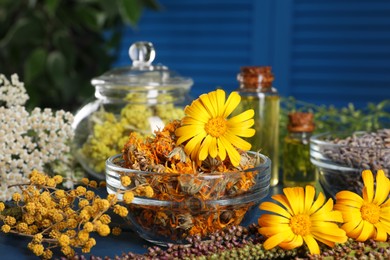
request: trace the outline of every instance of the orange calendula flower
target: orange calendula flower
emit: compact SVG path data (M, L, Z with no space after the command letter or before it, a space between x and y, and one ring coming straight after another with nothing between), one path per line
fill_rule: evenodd
M390 188L390 180L385 175L384 170L378 170L376 178L376 192L374 189L374 178L372 172L369 170L364 170L362 174L364 185L362 197L357 194L350 191L341 191L336 194L336 203L335 208L343 213L344 223L342 227L346 232L349 237L359 241L365 241L369 239L373 239L377 241L386 241L388 236L390 233L390 200L389 196Z
M252 137L256 131L251 128L254 123L253 117L255 112L251 109L233 117L228 118L234 110L239 105L241 98L237 92L232 92L225 101L225 92L221 89L202 95L190 105L185 108L185 112L186 116L182 119L182 126L177 129L175 133L178 138L177 144L181 144L186 142L184 149L187 154L195 161L200 162L204 160L209 156L213 158L219 157L222 161L228 156L233 166L238 166L241 158L237 148L245 151L251 149L251 144L240 137Z
M306 186L306 188L301 187L285 188L283 190L284 195L280 194L272 196L273 199L280 203L280 205L272 202L264 202L260 205L260 209L274 213L261 215L258 221L260 227L259 232L267 238L263 245L266 250L279 246L284 249L293 249L302 246L304 241L308 247L311 254L320 254L320 249L317 241L321 242L331 247L338 243L343 243L347 241L347 237L345 231L340 228L335 222L343 222L342 216L341 212L333 210L333 200L329 199L325 204L325 197L321 192L315 201L315 190L313 186Z

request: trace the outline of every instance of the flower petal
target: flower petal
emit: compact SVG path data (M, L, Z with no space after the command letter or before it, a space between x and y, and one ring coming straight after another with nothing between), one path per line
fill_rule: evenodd
M197 144L199 148L202 141L206 136L206 134L199 134L195 136L192 139L187 142L184 148L187 154L193 153L196 149L195 149L197 146ZM197 151L196 152L197 154Z
M285 195L281 194L276 194L272 196L272 200L273 199L282 204L289 213L289 214L293 215L294 214L291 208L291 205L290 205L288 200Z
M357 241L361 241L362 242L367 240L368 239L373 237L375 233L375 229L373 224L372 224L367 221L363 221L363 226L362 230L360 234L356 239Z
M225 100L226 96L225 91L224 91L220 89L216 90L216 102L218 111L220 111L220 116L223 116L223 112L225 107Z
M200 101L201 100L194 100L191 105L186 107L185 109L185 113L186 115L204 123L207 123L211 116L207 110Z
M218 155L217 138L212 137L211 139L211 143L209 147L209 153L212 158L216 158Z
M340 228L337 224L329 222L321 221L322 222L317 222L312 226L311 230L313 234L315 233L320 235L318 236L327 235L333 236L335 237L339 237L346 236L346 234L344 230ZM332 240L332 241L337 242L337 241Z
M228 131L232 134L242 137L251 137L255 135L255 129L249 128L250 129L236 128L229 128Z
M347 232L348 237L356 239L361 233L363 228L364 222L362 219L356 219L359 220L359 224L353 229L348 231L346 228L343 227L347 224L345 224L342 226L345 231Z
M226 156L226 150L223 145L222 141L218 138L217 140L218 150L218 155L219 157L222 161L225 160Z
M318 240L322 242L327 241L332 243L327 244L329 243L325 242L327 245L335 243L345 243L348 239L348 237L346 235L345 231L339 228L341 231L336 234L338 235L329 233L315 232L313 230L312 234L316 240Z
M270 237L263 243L263 247L267 250L269 250L273 248L283 242L287 240L287 241L291 241L291 239L295 236L290 229L289 231L287 231L275 234L275 235Z
M384 242L387 241L387 231L385 226L380 222L379 222L375 224L374 224L376 231L374 239L376 241L380 241Z
M292 187L290 188L285 188L283 189L283 193L285 194L288 201L291 206L291 209L295 215L302 213L304 200L303 191L303 187Z
M277 224L279 225L265 226L261 227L258 229L259 233L267 237L273 236L274 235L280 233L286 232L287 230L291 230L291 229L288 224Z
M223 146L226 150L230 160L233 166L238 166L241 160L241 157L237 150L232 145L224 136L222 136L218 139L222 141L221 142Z
M210 144L211 146L212 139L213 137L209 135L207 135L203 141L200 147L199 156L199 160L202 161L206 159L208 155Z
M365 170L362 172L362 176L364 184L364 190L367 192L363 192L363 199L368 202L372 202L372 201L374 197L374 180L372 172L369 170Z
M229 125L234 126L236 124L242 123L243 122L248 121L252 119L254 115L254 111L253 109L249 109L229 119L228 120Z
M278 205L274 203L265 201L267 202L265 202L261 203L259 207L262 211L263 210L267 211L272 212L285 217L289 219L291 218L291 214L285 209Z
M191 138L200 134L206 134L203 127L194 125L184 125L186 126L182 126L176 129L175 134L178 137L177 144L180 144L186 141Z
M251 146L252 145L248 142L237 136L232 134L228 131L226 132L225 132L224 136L231 144L240 149L246 151L250 150Z
M349 191L341 191L336 194L336 207L338 203L339 204L342 204L347 205L351 207L359 208L360 209L364 202L363 198L361 197L357 194L353 192Z
M310 209L309 215L310 213L310 215L314 213L323 205L325 201L325 197L322 192L319 192L319 193L316 200L315 200Z
M254 124L254 119L250 119L245 121L235 122L231 122L231 119L228 119L226 122L227 125L229 129L233 129L237 130L242 129L247 129L253 126Z
M305 212L309 213L315 197L315 188L313 186L309 185L308 184L305 188L305 197L304 208L304 212Z
M185 116L181 121L182 125L202 125L204 127L207 122L207 120L205 123L204 120L201 120L201 118L192 118L194 117Z
M320 210L311 215L311 220L314 221L330 221L342 223L344 222L342 213L339 211L323 211Z
M390 189L390 182L388 178L386 176L383 170L379 170L377 171L376 182L376 189L375 196L373 202L375 204L379 205L381 204L388 198Z
M329 198L327 202L319 209L311 215L314 219L317 215L320 215L328 213L332 211L333 207L333 199Z
M234 110L239 104L241 100L241 99L240 95L236 92L232 92L229 96L226 102L224 107L224 111L222 115L223 118L227 118Z
M284 249L289 250L299 247L303 245L303 240L302 236L298 235L295 235L292 240L291 240L287 242L283 242L279 244L280 247Z
M280 224L289 224L290 220L290 219L279 215L269 214L263 214L258 218L258 222L259 226L277 225Z
M218 115L217 110L213 103L211 102L210 97L210 95L211 97L213 92L211 92L207 94L203 94L199 96L199 99L202 103L205 108L211 116L212 118L216 118Z
M311 255L312 254L320 254L320 249L318 244L312 235L306 235L308 236L304 236L303 238L309 249Z

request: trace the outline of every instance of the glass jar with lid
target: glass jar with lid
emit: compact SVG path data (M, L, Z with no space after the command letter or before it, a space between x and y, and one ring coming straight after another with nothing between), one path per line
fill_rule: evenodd
M184 114L184 106L190 102L189 92L193 82L191 78L183 77L162 65L151 65L156 55L152 42L136 42L129 47L129 55L132 60L132 66L115 68L98 77L92 79L91 83L95 88L95 99L85 105L76 113L73 125L75 132L75 152L79 161L85 170L95 178L103 180L106 159L113 155L120 153L131 132L137 132L137 134L145 137L153 134L155 130L163 127L169 121L182 118Z

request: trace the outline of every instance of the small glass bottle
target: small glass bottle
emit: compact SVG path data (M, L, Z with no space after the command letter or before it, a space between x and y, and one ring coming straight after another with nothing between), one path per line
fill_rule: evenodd
M270 186L276 186L279 181L279 120L280 98L277 89L272 86L274 78L270 66L246 66L241 68L241 70L237 77L240 85L239 89L237 91L242 98L240 108L237 108L239 112L249 109L254 109L255 113L254 117L256 134L248 140L252 145L251 150L258 151L267 156L271 159L272 165Z
M293 112L288 115L289 121L287 128L288 129L288 133L284 140L283 151L283 183L285 187L312 185L314 186L317 178L315 167L310 161L310 137L315 128L313 120L313 113L303 112Z

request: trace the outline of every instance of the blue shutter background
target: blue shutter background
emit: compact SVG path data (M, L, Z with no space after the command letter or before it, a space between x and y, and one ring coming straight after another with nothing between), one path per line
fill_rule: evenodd
M344 106L352 102L358 107L363 107L369 102L377 102L390 98L390 0L331 0L323 1L299 0L159 0L164 9L158 12L146 10L136 29L128 27L123 28L123 37L120 54L113 67L129 65L128 48L135 41L151 41L155 46L157 54L155 63L161 63L185 76L192 77L195 81L191 94L195 97L202 93L221 87L228 91L232 91L238 87L236 76L241 66L250 65L272 65L275 76L275 86L282 96L293 96L300 100L320 104Z

